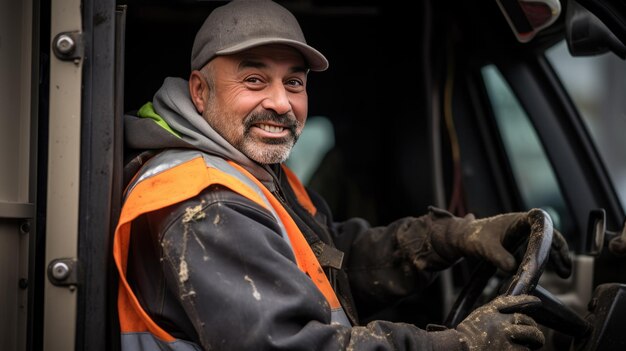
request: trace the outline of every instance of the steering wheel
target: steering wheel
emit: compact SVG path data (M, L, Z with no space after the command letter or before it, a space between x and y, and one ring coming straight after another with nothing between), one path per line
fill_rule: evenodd
M532 209L527 214L531 230L526 250L516 273L503 294L508 295L518 295L531 293L535 289L547 262L553 237L553 225L552 220L548 213L540 209ZM496 267L486 261L482 261L476 267L469 282L459 294L444 324L448 327L454 328L471 312L491 277L496 273ZM514 242L506 242L502 244L509 250L518 246L523 242L523 238Z
M544 211L540 209L532 209L526 214L531 228L526 250L517 271L502 294L512 296L531 293L539 298L542 303L539 308L523 311L538 323L565 335L583 340L589 336L593 330L593 325L588 321L582 318L571 308L564 304L554 295L537 284L547 262L553 238L553 225L550 216ZM497 271L496 267L485 261L481 261L476 267L469 282L459 294L444 324L449 328L455 328L473 309L489 280ZM504 242L503 245L510 251L523 243L524 237L514 242Z

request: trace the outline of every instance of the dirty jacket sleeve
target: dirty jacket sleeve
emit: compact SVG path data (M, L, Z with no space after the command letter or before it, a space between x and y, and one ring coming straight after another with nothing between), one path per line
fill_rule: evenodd
M328 303L309 277L297 267L291 249L281 236L275 220L269 212L239 195L218 186L212 186L195 198L149 214L144 219L144 226L151 230L133 233L129 261L129 273L140 302L155 321L174 336L194 341L208 350L461 350L458 332L451 330L428 332L409 324L374 321L365 326L349 327L330 323L330 311ZM148 256L153 256L154 267L150 265ZM161 274L153 274L159 266Z
M456 262L444 259L433 250L430 237L436 232L446 231L454 218L450 213L433 207L429 207L427 214L417 217L408 217L399 219L386 226L372 227L365 219L353 218L343 222L333 222L331 212L323 198L314 191L306 189L318 210L323 213L332 236L332 240L336 247L344 253L344 268L348 276L352 293L358 310L363 310L365 305L367 310L374 311L384 308L404 297L420 292L430 284L438 272L450 266Z

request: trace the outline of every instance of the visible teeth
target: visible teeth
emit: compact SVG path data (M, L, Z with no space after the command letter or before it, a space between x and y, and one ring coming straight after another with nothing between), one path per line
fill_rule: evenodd
M283 127L267 125L268 124L259 124L259 127L265 131L267 132L274 133L279 133L283 131L284 129Z

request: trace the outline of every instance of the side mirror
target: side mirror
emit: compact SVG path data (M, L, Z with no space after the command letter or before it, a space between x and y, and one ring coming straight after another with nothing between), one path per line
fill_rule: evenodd
M524 43L528 42L534 38L538 32L549 26L555 22L561 13L561 5L559 0L496 0L501 10L518 41Z
M572 56L588 56L602 54L610 51L614 53L622 59L626 59L626 45L620 41L602 21L591 12L578 3L576 0L569 0L567 6L565 24L567 45Z

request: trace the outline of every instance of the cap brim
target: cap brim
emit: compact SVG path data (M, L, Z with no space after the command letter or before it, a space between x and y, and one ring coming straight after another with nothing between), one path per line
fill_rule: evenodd
M233 54L255 47L271 44L284 44L295 48L303 55L309 66L309 69L313 71L325 71L329 66L329 62L320 52L310 46L298 41L281 38L259 38L255 39L250 39L228 48L217 51L215 55L226 55Z

